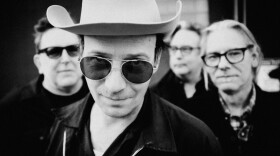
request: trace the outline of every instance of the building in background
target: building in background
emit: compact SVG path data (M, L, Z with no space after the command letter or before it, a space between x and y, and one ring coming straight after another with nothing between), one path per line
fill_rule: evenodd
M1 40L0 45L1 49L0 58L1 58L0 65L0 99L9 90L13 87L24 84L36 75L36 69L33 64L32 57L35 52L32 36L33 26L38 18L45 14L47 7L53 4L63 5L69 10L71 10L71 15L78 20L80 16L81 0L71 0L71 4L68 0L10 0L5 2L5 5L0 5L1 31ZM273 35L278 35L280 30L280 7L277 1L251 0L182 0L183 4L183 10L181 19L193 22L197 22L203 25L208 25L208 24L221 19L237 19L243 23L243 19L254 34L262 47L266 59L280 59L280 51L279 36L274 37ZM165 12L163 18L167 18L172 10L173 5L175 0L156 0L159 6L161 12ZM161 65L157 73L152 80L152 83L158 80L168 69L168 60L167 53L163 53L162 58ZM278 63L272 65L278 65Z

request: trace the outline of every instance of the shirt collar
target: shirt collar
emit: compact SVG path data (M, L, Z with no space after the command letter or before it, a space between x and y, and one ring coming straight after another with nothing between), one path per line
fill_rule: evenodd
M254 85L253 85L251 93L249 94L250 98L249 102L243 109L243 114L240 116L242 116L247 113L251 113L254 106L255 106L256 96L256 89ZM225 113L231 116L231 114L227 106L225 101L224 100L221 95L219 95L219 99L221 104L223 108Z

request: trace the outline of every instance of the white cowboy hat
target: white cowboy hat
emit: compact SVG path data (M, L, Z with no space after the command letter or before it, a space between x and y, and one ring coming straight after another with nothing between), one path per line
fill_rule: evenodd
M83 35L112 35L110 36L119 35L137 35L160 34L167 34L173 31L177 25L179 21L182 8L182 2L179 0L177 2L177 10L176 15L172 18L165 21L161 21L160 16L159 10L155 0L83 0L82 5L80 23L75 24L67 11L64 7L56 5L50 6L47 10L47 17L50 23L55 27L60 28L73 33Z

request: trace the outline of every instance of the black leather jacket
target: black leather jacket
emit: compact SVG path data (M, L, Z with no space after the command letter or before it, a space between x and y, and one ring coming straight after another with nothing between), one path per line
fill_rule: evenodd
M13 89L0 101L0 156L43 156L48 146L48 137L50 129L55 120L55 115L52 110L54 110L65 107L69 107L71 105L79 105L81 100L89 93L85 80L83 86L78 93L68 97L57 98L53 99L49 94L44 94L43 89L42 83L44 78L42 74L39 77L24 85ZM51 107L59 103L58 107ZM60 106L60 104L66 104L67 106Z
M136 135L136 141L131 150L124 155L151 156L149 155L158 156L156 155L164 156L193 155L201 156L200 155L216 156L221 155L220 145L210 129L201 121L174 105L153 94L148 91L145 97L144 103L138 116L142 116L141 120L135 121L134 122L142 124L140 131L140 135ZM91 109L94 103L94 99L89 95L82 104L75 107L67 108L67 112L63 110L57 113L61 116L55 123L52 130L52 134L50 137L51 142L47 154L49 156L94 156L93 149L91 142L91 138L88 126ZM72 108L72 112L68 110Z

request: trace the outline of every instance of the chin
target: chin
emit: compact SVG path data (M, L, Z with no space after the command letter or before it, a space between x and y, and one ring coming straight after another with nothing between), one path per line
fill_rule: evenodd
M136 112L138 106L131 106L132 103L131 100L126 100L119 103L115 102L110 103L106 103L109 101L103 101L103 108L102 108L104 113L109 116L115 118L124 118L129 116Z
M174 70L174 73L177 75L187 75L189 72L189 70L183 69L178 69Z
M233 83L222 83L220 84L216 87L220 88L218 89L224 92L234 91L238 89L238 88L237 84Z
M122 109L120 108L110 108L110 110L105 110L104 113L109 116L113 118L124 118L130 115L131 113L131 111Z
M64 87L68 87L75 86L78 82L79 81L75 78L65 78L60 80L56 83L60 85L58 86Z

